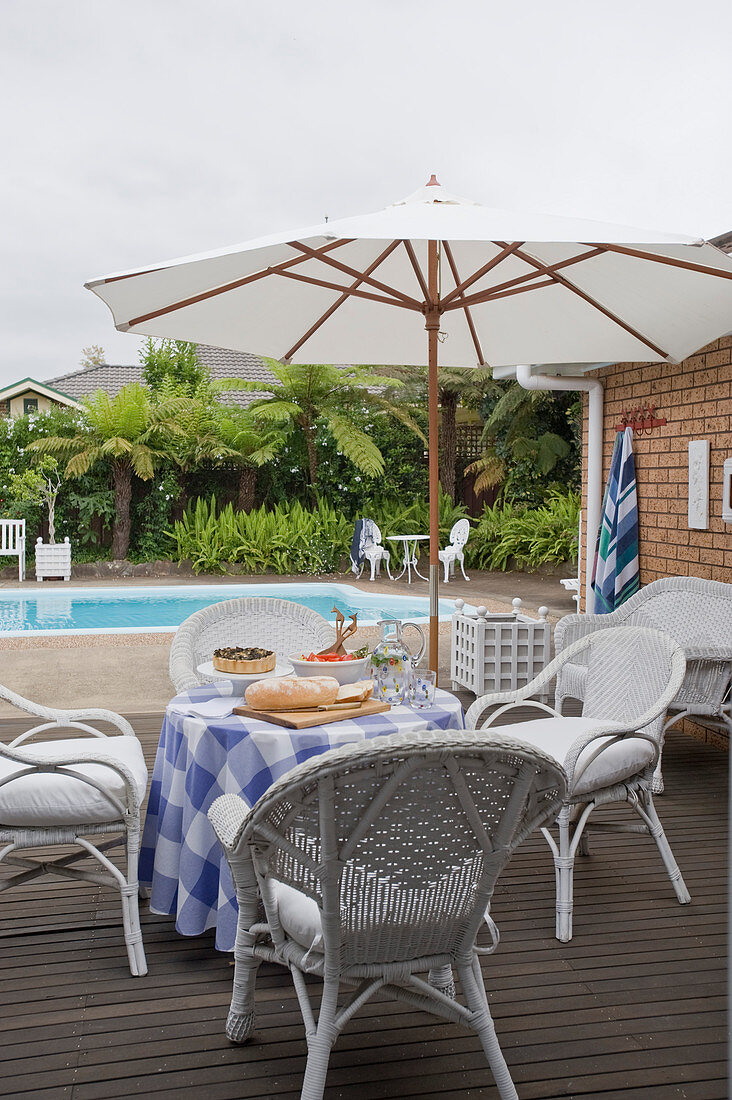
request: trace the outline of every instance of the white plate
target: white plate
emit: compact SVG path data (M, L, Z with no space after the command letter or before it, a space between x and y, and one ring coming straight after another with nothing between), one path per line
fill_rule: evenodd
M213 661L208 661L198 665L197 670L201 675L218 679L229 680L239 683L252 683L261 679L279 676L286 676L292 674L293 668L289 661L277 661L275 668L267 672L247 674L239 674L222 671L214 668Z

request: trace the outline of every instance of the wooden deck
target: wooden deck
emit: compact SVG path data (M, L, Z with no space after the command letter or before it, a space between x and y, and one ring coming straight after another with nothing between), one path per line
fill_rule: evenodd
M544 841L532 838L522 847L500 882L493 910L503 937L496 955L483 959L488 992L501 1043L522 1100L580 1097L607 1100L722 1100L727 1096L725 1052L726 830L726 755L675 733L665 753L666 792L657 806L693 898L691 906L679 907L651 840L613 834L593 839L593 855L581 860L576 877L575 939L567 946L553 939L553 868ZM243 1047L231 1047L223 1033L232 976L229 957L215 952L210 935L189 940L176 934L172 921L144 913L143 928L150 973L140 980L129 976L116 903L108 890L50 879L0 896L0 1096L29 1100L107 1100L135 1095L167 1100L197 1088L202 1099L298 1097L306 1051L296 1001L284 971L263 964L258 987L258 1028L254 1041ZM449 1100L497 1096L475 1036L392 1002L375 999L352 1021L332 1054L326 1098L386 1099L396 1097ZM152 765L161 716L132 719ZM2 722L0 737L6 741L22 724Z

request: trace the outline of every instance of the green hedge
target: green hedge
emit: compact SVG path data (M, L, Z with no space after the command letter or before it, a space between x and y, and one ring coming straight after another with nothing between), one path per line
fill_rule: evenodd
M534 569L543 564L576 561L578 552L578 525L580 505L580 495L572 492L565 494L554 491L540 508L532 508L512 503L497 503L492 507L486 507L466 549L470 564L480 569L505 571L510 568L523 568Z
M177 523L169 537L175 542L174 558L191 560L196 572L225 572L228 564L240 565L247 573L314 574L338 571L343 559L348 558L355 519L320 499L316 508L305 508L299 501L237 513L230 504L218 509L215 498L197 500ZM559 562L576 558L579 495L554 492L543 507L532 509L512 503L487 507L475 525L466 548L467 565L483 569L534 568L544 563ZM408 503L388 499L373 503L365 510L379 525L385 540L389 534L427 533L429 523L428 501L420 499ZM444 493L440 496L440 543L445 546L453 523L467 513L463 505L454 505Z

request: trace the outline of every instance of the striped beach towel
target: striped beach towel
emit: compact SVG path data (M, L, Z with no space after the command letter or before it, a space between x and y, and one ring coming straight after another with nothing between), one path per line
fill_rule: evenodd
M626 428L624 432L619 432L616 437L604 499L593 572L592 587L595 593L595 614L604 614L613 611L639 589L639 558L637 494L631 428Z

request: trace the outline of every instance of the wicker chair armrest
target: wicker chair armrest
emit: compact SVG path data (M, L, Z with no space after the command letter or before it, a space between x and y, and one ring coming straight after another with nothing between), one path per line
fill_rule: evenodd
M732 662L732 646L693 646L687 647L683 646L687 662L696 661Z
M572 614L562 617L555 625L553 636L555 651L557 655L579 639L583 638L597 630L619 625L612 612L606 615Z
M541 689L553 680L561 671L565 664L570 663L576 654L582 651L586 644L586 634L583 634L572 643L561 651L534 679L524 686L509 692L491 693L478 698L470 707L465 716L466 728L471 729L477 728L476 724L483 712L490 706L519 702L541 693ZM569 616L566 618L584 618L584 616ZM601 619L609 617L597 616Z
M94 708L83 708L71 710L48 708L25 698L0 684L0 698L4 699L19 709L62 727L65 723L102 721L114 726L125 736L136 736L131 725L124 717L110 710ZM99 736L108 736L102 731L98 731Z
M220 796L213 802L208 811L208 818L220 842L226 853L231 854L237 849L240 844L248 819L252 813L251 809L241 796L233 793L229 793Z

